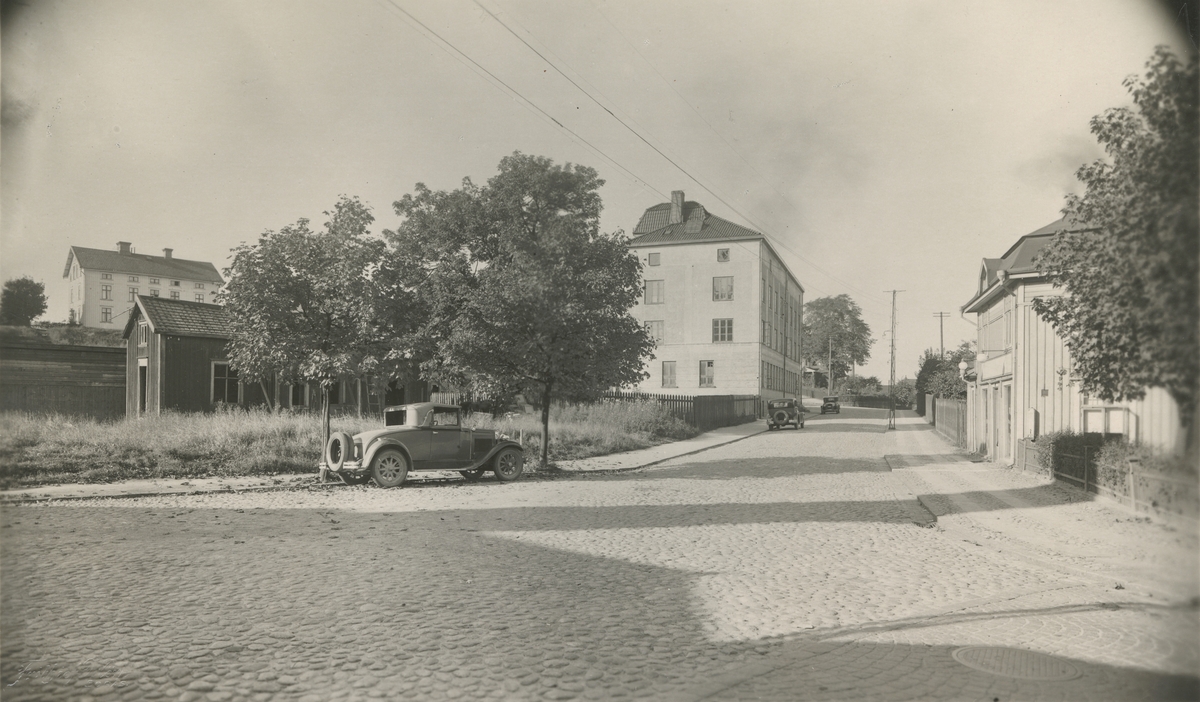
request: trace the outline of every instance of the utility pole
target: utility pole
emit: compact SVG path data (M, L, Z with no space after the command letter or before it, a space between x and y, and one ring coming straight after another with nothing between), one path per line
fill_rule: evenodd
M828 338L829 344L829 354L827 364L827 390L829 395L833 395L833 378L831 362L832 364L832 336Z
M939 318L939 329L940 351L940 358L944 361L944 319L950 316L950 313L938 312L933 315L934 317Z
M891 292L892 298L891 331L890 370L889 388L890 404L887 429L892 430L896 429L895 418L895 362L896 298L896 294L905 290L892 290L883 292Z

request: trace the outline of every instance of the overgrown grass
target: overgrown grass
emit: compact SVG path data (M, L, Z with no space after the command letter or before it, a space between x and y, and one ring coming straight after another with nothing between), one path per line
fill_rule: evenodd
M161 416L111 422L66 417L8 413L0 414L0 489L67 483L104 483L130 479L257 476L314 471L321 452L321 418L311 414L271 414L266 411L232 411L209 414L166 413ZM552 460L594 456L650 446L661 442L693 436L698 431L653 405L613 403L559 408L552 412L550 454ZM528 414L496 419L476 413L467 420L467 425L482 428L492 427L513 437L523 436L530 468L540 455L540 418ZM353 433L383 426L378 418L345 416L332 419L332 430Z

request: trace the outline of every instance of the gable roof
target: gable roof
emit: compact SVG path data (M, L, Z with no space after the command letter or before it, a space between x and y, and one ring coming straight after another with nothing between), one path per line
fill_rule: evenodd
M124 333L124 338L129 338L138 317L144 316L153 332L175 336L229 339L230 335L228 314L220 305L137 295L135 299L135 307L139 314L130 314Z
M171 278L183 278L203 281L224 282L212 262L206 262L133 253L125 254L115 251L77 246L71 246L65 264L63 277L67 277L70 272L72 261L77 261L82 269L108 271Z
M980 275L979 287L975 296L962 307L964 312L978 311L977 305L991 297L1003 284L1002 280L1014 275L1025 277L1036 276L1038 271L1034 261L1038 253L1050 243L1057 234L1064 231L1086 231L1092 228L1065 217L1021 237L998 259L984 258Z
M629 242L630 246L653 244L685 243L695 241L711 241L765 238L763 234L739 225L707 212L703 206L694 201L685 201L682 211L683 223L669 224L671 203L661 203L648 208L642 216L633 232L634 236Z

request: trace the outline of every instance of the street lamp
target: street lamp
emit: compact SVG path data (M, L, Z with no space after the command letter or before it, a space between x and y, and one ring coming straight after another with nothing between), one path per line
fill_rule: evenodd
M958 363L958 367L960 376L960 379L965 379L965 373L968 367L967 361L963 360Z

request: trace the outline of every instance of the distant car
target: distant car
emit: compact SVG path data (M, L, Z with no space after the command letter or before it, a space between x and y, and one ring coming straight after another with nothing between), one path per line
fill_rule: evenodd
M397 487L404 481L410 471L458 471L469 480L478 480L485 471L492 471L500 481L515 481L523 472L524 453L520 444L500 437L492 429L471 429L462 425L462 412L459 406L434 403L417 403L384 409L385 428L363 432L352 437L343 432L334 433L326 444L321 475L335 474L348 483L364 483L371 478L380 487Z
M830 413L840 413L840 404L838 396L833 396L829 397L824 397L821 409L821 414Z
M804 415L803 408L797 400L789 398L768 401L767 417L768 430L773 430L790 424L799 429L804 427Z

